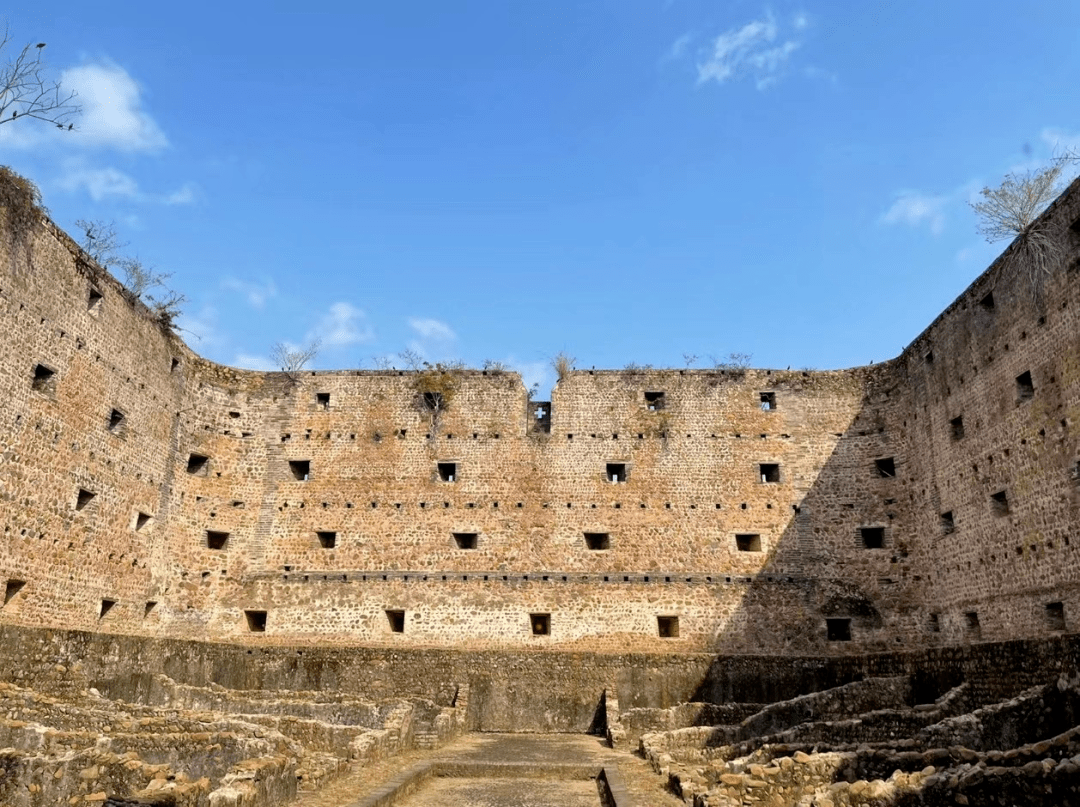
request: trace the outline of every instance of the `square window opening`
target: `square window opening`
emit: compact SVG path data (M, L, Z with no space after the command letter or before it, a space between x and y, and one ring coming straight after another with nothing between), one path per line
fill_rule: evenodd
M534 613L530 615L530 620L532 635L541 636L546 636L550 635L550 613Z
M955 532L956 529L954 515L952 511L948 511L940 514L940 521L942 533L944 535L949 535Z
M964 438L965 434L964 424L962 416L958 416L950 420L950 424L951 436L954 441L958 441Z
M777 407L776 400L776 396L775 392L762 392L759 394L760 402L760 407L762 411L775 411Z
M310 478L310 460L290 460L288 463L290 472L296 481L308 481Z
M472 532L456 532L452 534L456 548L463 550L473 550L477 549L478 543L478 533Z
M585 532L584 537L586 548L591 551L609 550L610 546L610 537L609 533L593 532Z
M25 581L17 579L8 579L6 584L3 604L6 605L22 590L25 585Z
M896 477L895 460L892 456L875 460L875 470L878 477L883 478L892 478Z
M859 534L863 547L867 549L880 549L885 547L885 527L859 527Z
M99 618L104 619L109 612L116 606L117 602L116 600L106 598L101 600L99 612Z
M658 411L665 408L665 392L661 391L647 391L643 393L646 406L650 411Z
M1016 385L1017 401L1023 401L1029 400L1034 397L1035 391L1032 377L1030 371L1027 371L1016 377Z
M438 462L437 469L438 476L441 481L451 483L456 481L458 473L457 463L453 462Z
M330 408L330 393L316 393L316 402L318 407L327 410Z
M926 364L932 364L934 361L934 356L933 351L928 351L924 357Z
M141 531L149 525L151 521L151 515L141 512L137 512L134 527L137 532Z
M115 434L119 434L123 433L126 419L124 414L119 409L111 409L107 427L107 430Z
M207 476L209 469L209 463L210 459L208 456L195 453L189 455L186 471L190 474L200 476Z
M995 307L995 302L993 292L989 292L980 299L978 305L985 310L993 310Z
M851 641L851 618L826 618L827 640L831 642L844 642Z
M975 611L965 612L964 618L965 622L965 628L968 633L972 635L979 635L981 631L981 626L978 613Z
M422 399L425 408L430 411L437 411L443 409L444 398L442 392L432 391L426 391L422 393Z
M55 371L42 364L35 365L31 388L35 391L45 393L55 393L56 375Z
M404 633L405 625L405 610L386 609L385 612L391 633Z
M1064 605L1062 602L1053 602L1045 604L1045 616L1047 628L1051 631L1065 631L1066 627Z
M991 502L992 512L997 516L1005 516L1011 513L1006 491L1000 491L991 495Z
M336 545L337 533L334 531L318 531L316 534L321 548L326 549L333 549Z
M80 489L78 492L75 509L79 511L84 509L93 501L97 494L85 489Z
M267 611L263 610L245 610L244 612L248 630L250 632L265 632L267 624Z
M657 616L657 627L659 638L679 638L679 616Z
M144 608L144 613L143 617L145 618L149 617L156 607L158 603L155 601L146 601Z
M93 313L97 313L100 309L103 296L99 290L91 286L89 289L87 305L87 310Z
M779 464L773 463L760 463L759 468L761 483L776 484L780 482L780 468Z
M627 480L627 467L625 463L606 463L606 480L613 483L625 483Z
M214 550L221 550L225 548L230 536L229 532L206 530L206 548Z
M762 550L760 534L737 534L735 537L737 550L740 552L759 552Z

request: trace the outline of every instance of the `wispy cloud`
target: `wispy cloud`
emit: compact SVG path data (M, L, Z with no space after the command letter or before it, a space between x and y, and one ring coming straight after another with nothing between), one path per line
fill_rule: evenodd
M692 33L685 33L674 41L670 48L664 55L661 61L668 61L681 59L686 55L694 37Z
M801 41L790 35L781 36L781 25L772 13L767 13L764 19L754 20L736 28L729 29L715 38L697 65L699 85L713 80L719 84L744 78L752 78L757 88L763 90L775 84L780 78L791 56L801 45ZM810 23L804 14L795 18L790 27L797 31L805 29Z
M63 71L60 84L77 92L83 112L78 124L80 144L112 148L124 151L157 151L169 145L166 136L143 106L140 87L131 75L121 67L110 62L89 63Z
M881 216L881 222L888 225L928 226L935 235L943 231L945 224L945 209L953 199L948 195L930 195L915 191L902 191L888 210Z
M307 340L320 339L324 347L342 347L374 340L374 331L365 312L348 302L340 301L332 304L327 312L307 335Z
M142 190L133 176L114 167L95 165L82 156L65 159L60 162L61 174L53 180L53 184L60 189L69 192L85 191L93 201L118 200L142 203L161 204L170 206L192 204L197 200L197 186L189 181L175 191L164 193L149 193Z
M226 277L221 280L220 285L223 290L235 292L244 298L253 308L260 309L264 307L267 300L277 295L276 286L272 279L261 282L246 281L231 277Z
M457 339L457 335L449 325L437 319L413 317L408 319L408 325L417 336L408 343L409 348L425 359L442 360L450 357Z

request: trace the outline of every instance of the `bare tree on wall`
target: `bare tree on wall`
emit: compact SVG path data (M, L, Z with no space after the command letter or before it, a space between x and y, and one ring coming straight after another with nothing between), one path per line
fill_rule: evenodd
M1040 301L1044 280L1064 261L1065 249L1039 220L1039 216L1060 192L1060 182L1063 171L1072 158L1066 156L1055 160L1045 168L1018 173L1009 173L997 188L984 187L980 193L983 199L970 205L980 219L977 230L990 243L1005 239L1015 239L1015 243L1006 260L1013 271L1027 279L1035 302Z
M81 112L81 107L75 102L76 92L63 90L59 82L49 78L42 57L45 43L26 44L20 53L0 68L0 125L29 118L55 125L59 129L71 131L75 126L70 120ZM0 52L11 46L11 35L5 30L0 42Z
M316 357L321 346L321 340L315 339L303 346L295 347L283 342L276 343L271 350L270 357L272 361L279 366L281 370L294 380L297 373Z

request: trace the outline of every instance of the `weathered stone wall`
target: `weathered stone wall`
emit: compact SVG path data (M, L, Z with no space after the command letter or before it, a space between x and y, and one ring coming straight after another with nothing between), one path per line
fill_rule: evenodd
M1004 256L895 361L842 371L574 371L558 382L545 420L537 421L517 374L481 371L260 373L220 367L195 356L49 223L28 255L0 254L0 511L5 531L0 573L8 582L0 622L235 641L499 649L857 654L969 640L1032 636L1069 626L1076 606L1070 529L1080 508L1075 422L1080 404L1080 335L1075 263L1048 278L1037 301ZM1074 186L1046 215L1047 223L1074 254L1080 193Z

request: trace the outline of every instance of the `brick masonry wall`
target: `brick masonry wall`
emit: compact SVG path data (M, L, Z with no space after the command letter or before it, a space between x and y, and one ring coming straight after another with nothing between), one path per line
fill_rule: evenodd
M71 240L49 224L38 235L30 256L0 254L0 393L0 516L5 530L0 572L9 582L0 622L248 642L569 650L858 654L944 643L1038 635L1061 625L1045 604L1060 602L1067 626L1076 607L1070 557L1077 504L1077 271L1069 267L1052 276L1036 303L1000 259L895 361L845 371L574 371L552 391L549 431L538 428L520 378L512 373L303 372L292 375L235 370L202 360L125 298L118 283L82 259ZM1073 252L1080 192L1072 188L1046 218ZM1010 513L995 516L990 495L1005 490ZM1030 371L1035 394L1023 400L1015 377ZM952 511L955 530L945 535L940 514ZM966 427L958 440L949 421L960 414ZM386 611L404 611L401 633ZM34 381L39 363L54 375Z

